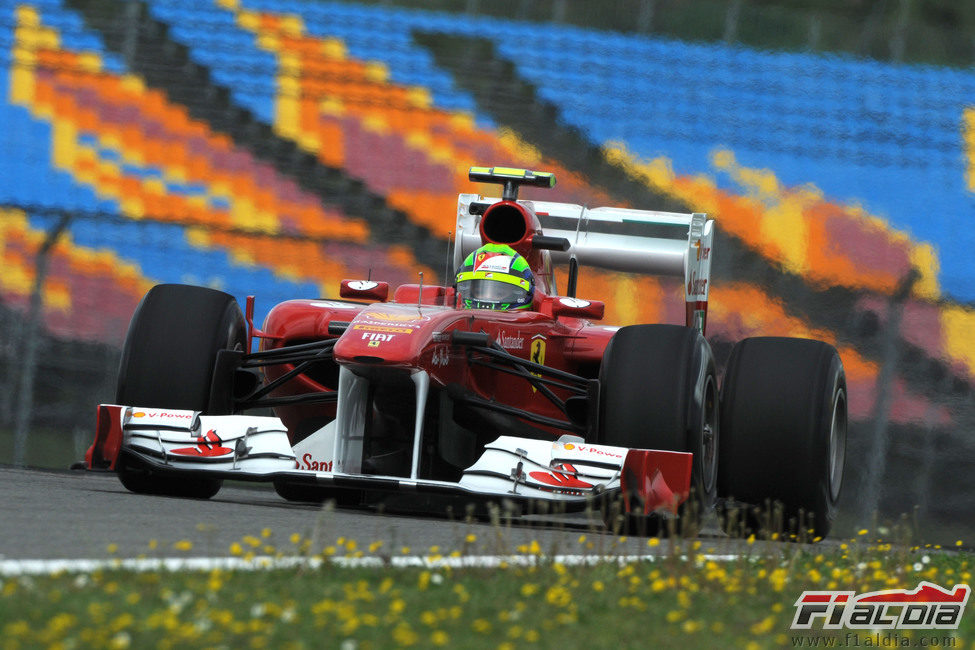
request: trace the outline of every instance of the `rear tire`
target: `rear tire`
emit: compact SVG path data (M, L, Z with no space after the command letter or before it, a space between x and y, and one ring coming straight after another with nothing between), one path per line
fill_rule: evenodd
M133 406L188 410L219 414L222 409L209 410L209 403L217 353L221 350L244 350L246 335L244 318L235 299L227 293L207 288L182 285L157 285L147 293L133 315L122 353L115 403ZM164 476L122 454L117 465L118 477L126 488L136 493L209 498L219 492L222 479Z
M733 348L722 389L721 418L722 441L719 464L719 495L750 506L737 511L739 522L731 521L731 533L782 534L785 539L807 540L825 537L831 528L842 484L847 430L847 402L845 376L836 348L820 341L771 337L744 339ZM734 515L733 509L726 509L726 515Z
M680 510L679 528L683 534L694 534L703 515L713 507L716 491L719 430L718 387L711 348L698 329L672 325L637 325L621 328L614 336L605 350L600 370L600 443L631 448L654 449L693 453L691 494ZM631 531L649 534L668 531L655 525L662 522L658 516L627 515L623 517L623 522ZM611 530L617 528L619 521L611 512L609 522Z

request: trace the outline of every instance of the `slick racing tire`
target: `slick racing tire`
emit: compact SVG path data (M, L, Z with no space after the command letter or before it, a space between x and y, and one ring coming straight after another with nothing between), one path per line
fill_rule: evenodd
M201 411L219 415L218 410L208 409L217 353L221 350L243 350L246 343L245 321L236 300L227 293L207 288L182 285L165 284L153 287L145 296L133 315L122 353L115 403L134 406ZM219 479L164 476L130 458L121 458L117 471L122 484L131 491L138 493L209 498L217 493L223 482Z
M680 510L680 532L694 535L703 515L713 508L716 492L719 431L719 402L714 360L710 346L698 330L677 325L637 325L622 328L613 336L604 353L600 369L599 443L634 448L689 452L693 454L690 496ZM671 525L655 517L628 515L621 520L634 533L653 534L670 531ZM610 529L618 528L618 517Z
M718 491L731 505L723 507L727 531L734 534L782 535L785 539L804 541L825 537L831 528L842 484L847 432L847 390L842 362L834 347L820 341L771 337L746 339L735 345L730 356L721 395L721 420L722 442L719 455Z
M275 492L282 498L291 502L322 503L328 499L327 492L323 489L305 485L296 485L292 483L278 479L274 479L273 484Z
M273 485L275 492L282 498L290 502L311 503L321 504L331 500L339 507L355 507L361 504L361 496L358 492L349 490L337 490L309 485L295 484L284 480L274 479Z

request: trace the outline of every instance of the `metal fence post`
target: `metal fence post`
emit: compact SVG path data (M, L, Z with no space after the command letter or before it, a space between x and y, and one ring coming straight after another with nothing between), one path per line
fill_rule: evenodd
M649 33L653 31L655 12L655 6L656 0L642 0L637 20L637 31L641 33Z
M906 49L909 22L911 10L911 0L900 0L896 24L890 39L890 56L892 61L899 62L903 61L905 55Z
M5 306L0 312L0 331L8 333L9 337L0 347L2 351L3 365L5 370L0 397L0 426L6 426L13 422L13 407L17 384L14 370L16 366L15 359L15 351L22 348L21 341L22 331L22 319L15 316L13 310Z
M738 25L740 17L742 4L742 0L732 0L728 7L725 17L725 24L723 37L723 41L730 44L736 42L738 31Z
M873 416L873 432L867 456L867 467L859 517L860 523L869 521L870 517L879 510L881 495L881 488L890 447L889 420L893 397L892 390L899 358L900 327L903 315L904 304L909 297L913 286L920 274L913 267L902 280L890 299L883 339L883 362L878 375Z
M20 377L20 383L14 429L14 466L24 466L26 458L26 444L33 406L33 390L36 373L37 353L43 318L43 286L47 275L50 252L71 220L70 213L63 213L56 224L47 234L35 257L35 275L28 312L24 326L24 362Z

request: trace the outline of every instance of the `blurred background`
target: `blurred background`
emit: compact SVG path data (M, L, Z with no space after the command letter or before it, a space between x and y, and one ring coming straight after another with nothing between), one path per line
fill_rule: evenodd
M849 379L851 428L842 518L847 528L876 527L905 514L925 540L975 539L975 193L975 4L939 0L617 0L467 0L340 2L301 0L0 0L0 463L61 468L80 458L92 437L95 403L112 400L120 348L132 311L147 288L160 281L201 284L257 299L257 317L287 298L337 296L340 279L368 275L398 284L442 275L459 192L497 193L465 178L470 165L507 165L555 172L554 191L524 190L523 196L587 204L708 213L718 221L708 334L721 364L735 341L751 335L809 336L838 347ZM580 279L579 295L606 300L609 323L683 322L681 285L589 270Z

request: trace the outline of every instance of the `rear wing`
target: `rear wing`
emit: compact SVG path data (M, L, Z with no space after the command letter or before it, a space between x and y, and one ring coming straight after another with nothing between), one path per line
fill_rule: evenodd
M545 237L563 238L570 243L566 251L550 250L551 258L554 263L569 263L574 259L579 265L623 272L663 276L682 277L684 281L688 325L705 331L714 222L702 213L676 213L608 207L590 208L575 204L520 200L520 204L533 211L540 221ZM467 256L483 244L479 229L481 216L487 207L502 200L473 194L459 194L453 261L456 269Z

